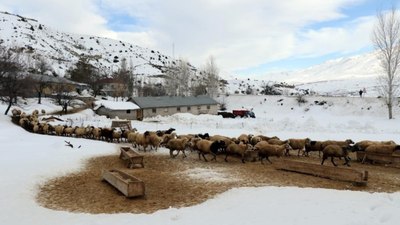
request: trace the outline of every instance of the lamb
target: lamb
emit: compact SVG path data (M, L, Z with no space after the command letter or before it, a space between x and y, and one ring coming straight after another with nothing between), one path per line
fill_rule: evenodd
M291 150L291 147L288 142L282 145L274 145L270 144L266 141L261 141L254 146L254 151L256 151L261 162L263 165L263 161L264 157L268 162L272 163L269 159L269 157L274 156L279 158L279 157L283 156L286 151Z
M298 150L298 156L300 156L300 151L304 151L306 145L310 143L311 140L308 138L304 138L306 139L288 139L288 141L290 145L293 150ZM290 155L289 152L290 151L286 151L285 155L288 156Z
M241 156L241 159L242 163L245 163L245 156L249 155L252 150L252 145L244 143L238 143L240 144L232 143L231 144L227 146L226 151L225 161L228 162L227 157L228 159L228 155L237 155Z
M189 146L189 140L186 138L177 139L179 138L175 139L173 139L169 140L167 144L166 143L166 148L169 149L171 158L175 158L180 152L181 150L183 154L183 158L187 157L185 153L185 151ZM175 156L173 153L176 149L177 153Z
M320 141L310 141L309 143L305 145L305 150L304 154L307 158L309 156L309 152L314 151L318 151L319 155L320 158L320 153L321 153L323 149L322 146L322 142Z
M204 159L204 161L208 162L205 156L203 155L210 154L214 157L210 160L214 160L217 161L217 156L218 150L221 146L226 144L222 142L224 141L212 141L204 139L200 139L200 140L196 142L196 149L198 150L199 156L199 160L200 158L201 160L200 155L202 155Z
M344 165L350 166L349 161L350 163L350 157L349 159L348 152L349 146L342 146L335 144L331 144L324 147L323 151L323 155L321 165L323 165L324 161L329 157L331 157L331 161L334 166L336 167L337 165L334 161L334 157L344 157L345 161Z

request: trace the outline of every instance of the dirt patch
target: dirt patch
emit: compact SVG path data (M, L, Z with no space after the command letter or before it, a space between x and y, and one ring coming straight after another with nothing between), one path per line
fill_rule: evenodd
M259 162L242 164L239 159L230 158L228 163L224 161L222 156L218 157L216 162L206 162L199 160L196 153L189 153L187 158L183 159L179 156L173 160L168 155L149 153L145 153L144 162L146 168L138 169L127 169L125 162L119 159L117 154L113 155L93 158L89 160L82 171L53 179L40 186L37 200L43 206L51 209L91 213L150 213L171 207L177 208L195 205L213 197L234 187L259 186L292 186L364 191L373 192L393 192L400 191L400 180L399 175L400 169L374 165L364 165L353 161L352 168L366 170L370 173L367 187L360 187L354 186L350 183L327 179L295 173L276 170L269 164L263 165ZM106 182L101 180L102 169L119 169L140 179L145 182L146 196L139 198L127 198ZM319 163L320 159L316 156L308 157L290 157L286 159ZM273 158L272 163L279 163L279 159ZM326 161L327 166L331 166L330 162Z

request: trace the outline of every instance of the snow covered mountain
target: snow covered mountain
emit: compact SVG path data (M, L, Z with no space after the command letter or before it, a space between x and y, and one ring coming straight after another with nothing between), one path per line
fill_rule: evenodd
M358 91L365 88L370 96L378 96L379 94L377 88L377 78L381 73L379 62L376 52L371 52L369 53L330 60L318 65L313 66L302 70L291 71L287 72L271 73L265 75L259 76L255 79L239 80L230 80L230 90L240 90L241 93L247 89L245 88L252 87L256 90L261 89L268 81L271 83L284 83L293 85L298 89L308 90L323 95L345 96L350 95L358 95Z
M110 74L121 66L121 60L126 59L126 65L135 69L134 73L151 76L161 74L161 67L176 62L171 57L163 54L158 51L145 48L133 44L101 37L73 34L67 33L48 27L44 24L36 20L4 12L0 12L0 44L4 46L17 48L26 55L30 55L32 60L28 61L28 66L33 67L35 60L42 58L51 66L54 74L63 77L68 69L78 61L80 56L85 56L89 58L91 64L100 70L106 71Z
M53 74L63 77L70 68L83 56L90 59L90 63L104 73L110 74L121 66L121 62L124 58L128 67L134 68L134 73L143 75L142 79L148 80L162 74L162 67L178 62L171 57L163 54L158 51L145 48L129 43L100 37L65 33L49 27L36 20L0 11L0 45L17 48L25 55L29 55L28 67L33 67L38 60L43 59L50 65ZM301 70L268 74L243 80L232 78L227 79L227 85L224 89L226 93L232 94L236 93L241 94L249 93L248 89L252 89L252 94L259 94L263 86L278 83L295 85L296 89L305 89L326 95L355 95L359 89L366 88L372 96L377 96L376 87L376 78L379 73L379 63L375 52L366 54L327 61L327 62ZM154 78L154 82L160 82L159 78ZM190 65L193 70L196 68Z

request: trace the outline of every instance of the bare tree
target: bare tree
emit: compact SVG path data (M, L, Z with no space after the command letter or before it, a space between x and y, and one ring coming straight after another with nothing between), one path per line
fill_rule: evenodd
M395 96L398 94L399 88L399 73L398 69L400 62L400 15L396 8L393 5L389 12L378 11L377 16L377 21L373 31L372 41L378 53L378 56L383 73L378 79L378 84L379 90L383 97L387 106L389 119L393 119L393 114L392 110Z
M203 72L206 84L207 90L207 95L209 95L211 97L215 97L218 95L219 85L219 70L215 62L215 58L212 56L210 56L207 61L204 67Z
M23 81L24 77L22 73L24 70L24 65L21 59L17 53L11 49L0 48L0 100L7 103L8 107L6 108L5 115L7 115L12 105L17 102L17 97L22 95L24 93L25 89L26 82Z

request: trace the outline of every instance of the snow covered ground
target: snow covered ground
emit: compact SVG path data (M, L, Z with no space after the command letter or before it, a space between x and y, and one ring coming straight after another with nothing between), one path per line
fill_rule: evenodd
M172 208L158 211L152 214L99 214L95 215L51 210L40 206L35 201L38 185L51 178L61 176L81 168L84 160L90 157L117 153L118 145L90 140L32 134L11 123L11 117L0 115L0 176L2 180L0 187L0 224L14 225L22 224L158 224L321 224L397 224L400 219L400 193L372 193L309 188L281 187L240 188L230 190L199 205L178 209ZM400 128L398 119L388 121L385 106L376 98L350 98L308 97L307 103L299 105L294 97L270 96L229 96L219 100L226 102L228 110L245 107L253 110L257 118L229 119L208 115L195 116L188 114L179 114L167 117L158 117L132 123L139 131L175 128L178 133L202 133L219 134L234 136L244 133L275 135L283 139L301 137L309 137L313 139L345 139L350 138L356 141L364 139L377 140L393 140L400 144ZM91 124L98 126L110 126L111 122L103 117L96 116L89 109L78 114L65 116L69 123L74 125ZM41 107L29 101L23 108L30 113L34 109L58 110L45 99ZM210 179L230 179L223 175L223 170L208 174ZM69 140L75 145L82 145L81 150L73 149L66 146L64 140ZM190 173L195 177L205 175L203 170L195 170ZM399 105L396 105L394 116L400 115ZM4 112L6 105L0 105L0 112ZM314 102L326 101L325 105L318 105Z

